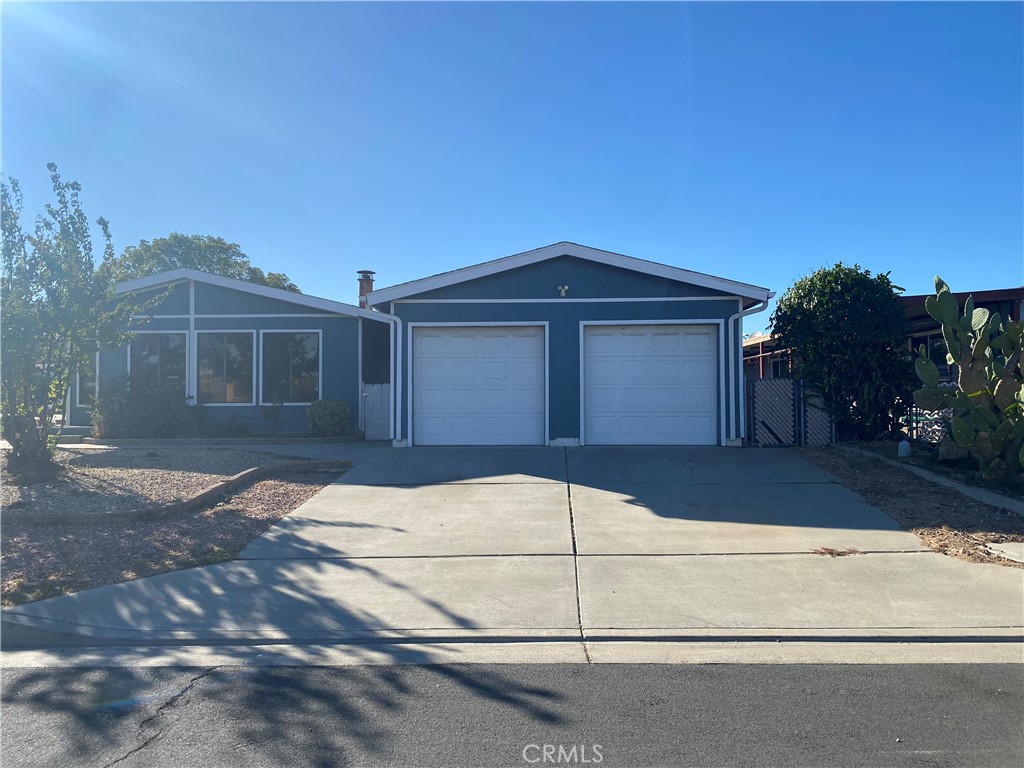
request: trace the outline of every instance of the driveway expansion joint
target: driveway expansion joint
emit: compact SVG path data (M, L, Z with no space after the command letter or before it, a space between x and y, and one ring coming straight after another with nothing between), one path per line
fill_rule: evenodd
M563 448L565 465L567 498L571 536L575 584L575 594L577 614L577 619L579 626L580 638L583 644L583 649L587 663L593 663L587 645L583 625L580 589L580 581L576 527L573 511L572 494L572 486L569 473L568 449Z

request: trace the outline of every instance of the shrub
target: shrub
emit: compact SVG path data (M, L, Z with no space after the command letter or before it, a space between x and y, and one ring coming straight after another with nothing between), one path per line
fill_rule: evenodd
M262 418L271 426L271 435L276 436L284 416L283 405L281 402L274 402L271 406L265 407L261 410Z
M104 382L96 398L92 413L92 432L94 437L107 439L134 438L243 437L251 434L252 430L243 416L232 414L226 419L216 418L203 406L191 406L182 395L180 387L172 385L156 389L132 390L126 376L110 382Z
M96 398L92 413L92 431L94 436L100 438L159 438L192 437L199 433L199 416L197 409L190 407L177 386L167 386L151 390L132 390L126 376L110 382L104 382Z
M322 437L340 436L346 432L348 427L350 411L349 407L345 402L338 400L319 400L311 404L306 411L308 433L313 436Z
M905 344L906 318L897 297L901 288L891 283L888 273L873 275L858 265L848 266L840 263L800 279L781 297L772 318L772 332L779 337L781 346L793 349L796 375L819 388L827 408L834 418L839 439L877 439L894 433L908 410L914 381L912 364Z

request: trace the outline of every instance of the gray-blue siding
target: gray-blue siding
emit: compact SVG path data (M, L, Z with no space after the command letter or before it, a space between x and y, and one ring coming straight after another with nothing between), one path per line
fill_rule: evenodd
M359 359L359 318L349 316L328 314L318 309L197 282L195 286L195 315L192 319L194 331L252 330L256 335L257 370L255 383L257 403L261 403L259 331L264 330L318 330L322 332L320 398L339 399L349 404L354 425L361 402ZM147 309L147 319L138 319L133 325L133 331L190 332L190 298L188 283L182 283L171 288L162 303ZM262 417L263 406L207 404L209 412L219 418L238 420L254 432L269 431L271 424ZM128 373L128 344L118 348L99 352L98 388L101 392L105 384ZM305 432L305 406L284 406L284 418L279 430L285 432ZM84 426L90 424L90 409L78 406L77 384L73 383L70 395L70 424ZM372 351L375 355L387 354L387 349ZM195 378L195 371L190 371L190 377ZM370 319L362 323L377 323Z

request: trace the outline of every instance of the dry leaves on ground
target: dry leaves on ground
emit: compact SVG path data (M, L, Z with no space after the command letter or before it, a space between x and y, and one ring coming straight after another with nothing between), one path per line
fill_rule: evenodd
M831 448L806 448L801 451L810 461L834 475L848 487L895 520L901 526L917 535L927 547L937 552L973 562L983 562L1023 568L1024 564L994 555L985 548L987 543L1024 542L1024 518L1011 511L998 508L967 497L958 492L872 458L844 452Z
M162 520L90 525L4 524L0 537L0 560L2 603L11 605L179 569L233 559L246 544L336 479L338 472L295 472L257 482L211 508Z

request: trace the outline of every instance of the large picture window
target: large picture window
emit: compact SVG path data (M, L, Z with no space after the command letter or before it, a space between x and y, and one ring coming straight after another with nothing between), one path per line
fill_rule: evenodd
M199 332L197 336L198 378L198 402L214 404L254 404L254 370L254 332Z
M148 393L179 391L183 400L185 396L186 370L186 333L137 333L130 343L129 360L129 371L131 386L134 391Z
M305 404L318 400L320 391L320 333L311 331L288 331L284 332L265 332L261 335L262 343L262 354L261 399L264 404L281 403Z

